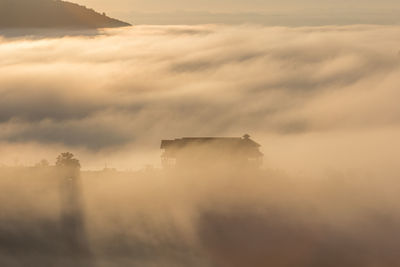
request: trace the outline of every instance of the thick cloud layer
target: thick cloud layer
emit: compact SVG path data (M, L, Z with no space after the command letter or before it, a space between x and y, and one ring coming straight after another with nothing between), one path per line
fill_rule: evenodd
M364 154L362 149L385 153L400 145L395 136L399 133L400 125L399 91L397 87L400 81L399 27L358 26L297 28L262 27L254 26L228 27L210 26L146 26L120 30L105 31L99 36L32 39L0 39L0 135L2 162L11 158L29 162L31 154L52 156L54 151L64 149L75 150L90 167L102 165L104 155L134 159L136 154L152 153L151 161L155 160L160 139L184 136L239 136L249 132L268 149L274 152L267 157L279 159L279 153L295 153L296 157L308 150L310 157L322 154L320 150L336 146L342 154L349 145L359 152L354 157ZM127 168L130 164L120 163Z
M269 28L253 26L228 27L208 26L135 27L130 29L107 31L97 36L53 38L1 39L0 48L0 163L31 164L45 157L50 160L65 150L71 150L81 161L83 168L100 168L106 162L109 167L134 168L146 162L158 162L160 139L187 136L240 136L247 132L260 143L265 154L265 169L252 171L236 169L216 172L205 169L173 170L148 169L136 172L118 172L111 169L82 172L74 178L82 183L72 191L83 199L77 204L81 209L81 230L85 230L94 266L267 266L399 266L398 255L400 222L398 188L400 145L399 71L399 27L356 26L308 28ZM71 206L60 197L72 187L61 186L72 178L57 168L43 165L35 167L0 167L0 260L3 266L49 265L72 266L63 252L65 239L62 216Z
M101 171L75 172L75 177L66 169L43 165L35 167L0 167L0 266L110 267L129 266L151 267L155 266L176 267L262 267L266 266L285 267L293 266L304 267L330 266L335 267L386 267L399 266L400 262L397 251L400 244L400 224L398 176L367 175L334 173L321 177L299 176L288 176L278 172L237 168L233 172L228 169L186 168L182 165L174 170L151 170L136 172Z

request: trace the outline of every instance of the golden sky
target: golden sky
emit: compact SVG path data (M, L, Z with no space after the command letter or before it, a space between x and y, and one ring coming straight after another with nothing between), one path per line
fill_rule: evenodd
M217 1L207 0L200 1L196 0L187 1L181 0L162 1L158 0L118 0L114 1L104 0L75 0L75 1L111 15L135 24L196 24L219 23L253 23L271 25L286 25L293 26L316 25L372 24L398 24L400 15L400 1L394 0L327 0L323 1L311 0L305 0L301 1L295 0L222 0Z
M387 9L400 8L400 1L392 0L326 0L322 1L318 0L257 0L220 0L216 1L210 0L173 0L169 1L153 0L118 0L114 1L104 0L74 0L77 2L110 10L118 10L129 9L138 11L153 12L165 12L177 10L207 11L214 12L238 12L280 10L301 10L305 8L322 9L330 8L339 9Z

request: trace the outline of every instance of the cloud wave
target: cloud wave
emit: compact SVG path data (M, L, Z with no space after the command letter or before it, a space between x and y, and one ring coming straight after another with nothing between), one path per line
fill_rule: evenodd
M400 111L397 100L400 94L396 85L400 83L399 26L338 26L294 28L250 26L205 26L143 26L120 30L103 31L99 36L32 39L0 39L0 142L9 145L34 144L40 146L58 145L73 149L81 149L96 153L111 149L119 150L128 147L157 149L159 139L185 135L240 135L248 131L263 140L268 135L282 136L321 133L348 132L399 131Z

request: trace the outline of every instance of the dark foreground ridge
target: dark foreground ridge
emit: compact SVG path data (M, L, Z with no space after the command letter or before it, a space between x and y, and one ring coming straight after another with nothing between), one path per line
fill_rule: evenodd
M130 26L130 24L119 20L108 17L105 13L101 14L93 10L77 4L59 0L0 0L0 29L25 28L51 28L88 29L105 28Z

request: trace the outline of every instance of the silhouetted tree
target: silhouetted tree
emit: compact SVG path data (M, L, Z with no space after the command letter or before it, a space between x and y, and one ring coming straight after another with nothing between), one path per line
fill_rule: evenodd
M56 164L60 178L61 220L61 228L63 241L62 244L62 255L67 258L69 262L68 266L81 267L91 267L91 255L85 229L83 205L82 202L82 194L80 172L80 168L81 166L79 160L75 158L73 154L69 152L66 152L61 154L57 157Z
M68 167L73 168L80 169L81 166L79 160L75 158L73 154L69 152L64 152L66 153L61 153L57 158L56 162L56 166L61 167Z

